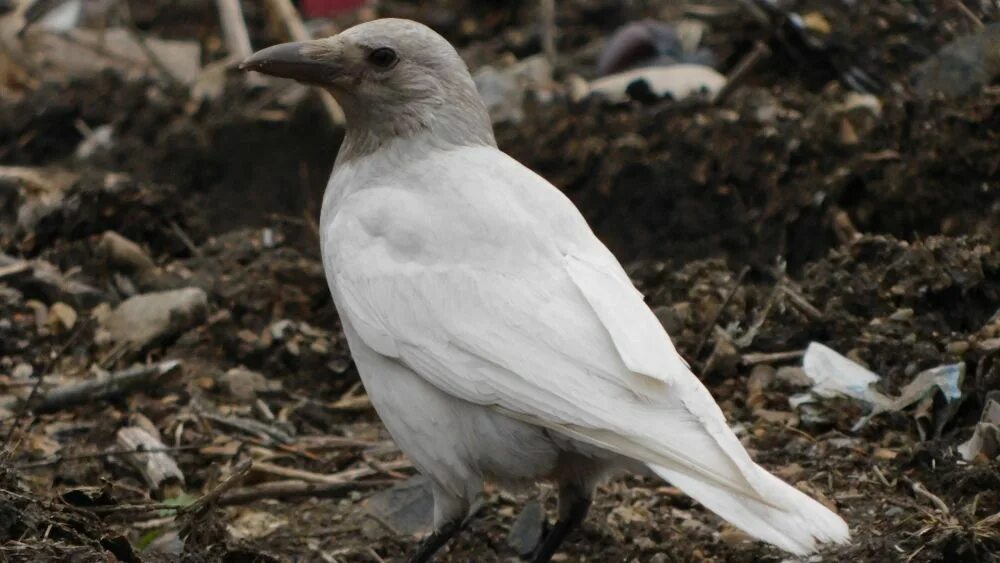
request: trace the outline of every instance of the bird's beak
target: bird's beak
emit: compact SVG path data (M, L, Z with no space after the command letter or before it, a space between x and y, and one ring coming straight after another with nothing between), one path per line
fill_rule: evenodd
M337 66L330 61L321 59L318 55L324 50L315 48L314 41L305 41L279 44L259 51L250 56L239 65L240 70L247 71L255 71L278 77L293 79L307 84L324 85L330 83L339 73Z

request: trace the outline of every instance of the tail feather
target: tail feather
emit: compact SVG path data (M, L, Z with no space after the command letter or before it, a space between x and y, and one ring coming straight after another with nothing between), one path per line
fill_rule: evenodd
M683 472L651 464L651 469L661 477L669 481L712 511L747 533L798 555L804 555L814 552L820 543L846 543L849 539L849 530L844 520L818 502L759 467L756 483L764 490L771 502L766 504L749 496L735 495L731 489L721 487Z

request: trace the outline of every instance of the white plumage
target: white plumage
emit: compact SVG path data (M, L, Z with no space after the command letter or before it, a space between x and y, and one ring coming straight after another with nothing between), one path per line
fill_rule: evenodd
M323 264L348 341L369 396L393 437L434 485L436 526L443 528L463 519L488 479L512 486L550 478L562 485L561 517L572 517L562 505L582 496L587 502L595 484L611 470L644 465L747 533L797 554L810 553L822 542L845 542L849 535L846 523L828 509L753 463L709 393L691 371L614 256L597 239L573 204L555 187L496 148L484 111L463 64L449 44L424 26L398 20L381 20L353 28L318 47L299 50L349 69L344 60L387 44L400 54L395 68L370 74L362 61L352 80L328 84L355 122L325 193L320 224Z
M352 327L351 348L364 347L397 363L450 397L642 462L748 533L795 553L812 552L817 541L844 541L849 534L843 521L826 508L754 464L727 425L722 412L673 347L670 339L616 260L590 230L574 206L552 185L493 147L439 149L417 141L395 143L338 171L332 178L321 221L324 263L340 315ZM483 459L462 459L449 426L468 422L457 417L420 446L432 452L420 467L432 475L439 473L431 464L484 464ZM451 411L427 411L418 391L390 409L403 408L416 426L421 418L447 419ZM388 381L367 379L376 369L361 358L358 366L377 407ZM475 436L482 441L477 456L490 457L506 436ZM531 477L544 477L550 458L542 454L544 461Z

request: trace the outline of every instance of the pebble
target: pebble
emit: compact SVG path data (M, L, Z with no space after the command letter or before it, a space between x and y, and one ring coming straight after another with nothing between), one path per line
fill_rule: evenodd
M121 303L106 320L105 327L114 341L126 343L136 348L143 348L158 340L178 333L205 320L208 306L207 294L200 288L190 287L182 289L150 293L134 296Z
M543 527L546 521L546 515L544 509L537 500L532 500L525 504L508 533L507 543L518 555L524 555L532 553L542 540Z

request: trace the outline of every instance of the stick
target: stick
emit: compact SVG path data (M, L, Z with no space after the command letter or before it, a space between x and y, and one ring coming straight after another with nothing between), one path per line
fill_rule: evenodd
M216 0L221 25L227 49L233 59L242 60L247 58L253 53L241 5L239 0Z
M764 363L769 363L797 359L805 355L803 350L790 351L770 353L747 353L742 356L742 360L744 364L749 366Z
M209 420L229 427L260 438L264 441L270 443L285 444L289 444L293 442L292 437L286 433L276 428L252 419L237 417L226 417L211 413L204 412L199 415Z
M125 460L142 475L152 490L160 490L162 484L168 481L175 480L180 483L184 483L184 476L176 462L168 453L162 451L146 455L124 455ZM152 435L144 429L136 426L120 428L116 435L118 444L127 449L142 449L161 450L166 447L159 438Z
M249 459L245 459L236 465L233 470L233 473L209 492L190 505L186 506L179 510L179 515L190 515L195 517L206 510L226 493L240 483L249 472L254 465L253 461Z
M277 476L314 483L334 484L347 482L392 470L412 467L408 460L399 460L382 464L383 469L367 467L343 471L331 474L323 474L292 468L280 466L266 462L257 462L254 466L254 470Z
M953 5L966 17L977 31L982 31L985 27L981 19L970 9L966 6L962 0L952 0Z
M287 499L303 497L327 497L334 496L351 491L387 487L398 483L393 480L350 481L334 483L314 483L296 480L274 481L236 489L222 496L219 500L219 506L229 506L243 504L263 499Z
M84 402L99 401L127 393L146 385L156 379L177 369L182 364L178 359L151 365L139 366L122 371L103 378L97 378L61 386L46 393L34 410L39 413L57 411Z
M950 511L941 498L935 495L925 488L923 484L919 482L906 479L909 483L913 492L931 501L932 504L944 515L949 515Z
M722 303L715 313L711 321L706 326L703 331L693 355L693 359L698 358L712 330L718 321L722 314L733 298L737 290L741 287L743 279L749 271L749 267L744 267L739 273L735 282Z
M268 4L273 12L277 14L279 18L285 25L293 41L306 41L312 38L295 8L289 0L268 0ZM319 90L322 103L333 125L341 128L345 123L345 117L342 109L330 93L325 90Z
M57 360L61 357L64 352L78 340L88 322L82 322L70 338L59 347L46 363L44 367L40 372L27 398L23 404L14 420L12 425L4 439L3 450L7 447L23 417L28 411L32 401L36 396L43 382L44 378Z
M555 0L541 0L541 4L540 8L541 14L540 20L541 26L541 40L543 53L550 65L555 66L557 57L556 42L556 36L557 32L556 23L556 11Z
M758 40L751 51L735 66L727 77L726 83L718 93L714 101L715 104L720 105L737 89L753 69L761 60L770 55L770 50L764 42Z
M208 443L205 444L171 447L167 447L155 449L139 449L113 450L101 452L94 452L69 456L57 455L50 459L20 464L15 467L19 470L27 470L58 465L65 462L85 460L123 455L148 455L158 453L169 453L192 450L198 450L212 444Z

